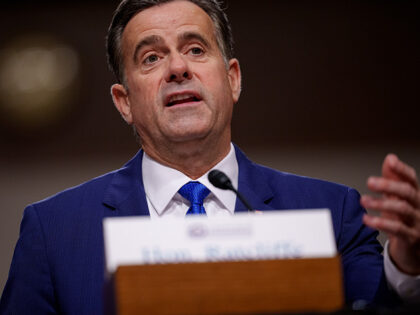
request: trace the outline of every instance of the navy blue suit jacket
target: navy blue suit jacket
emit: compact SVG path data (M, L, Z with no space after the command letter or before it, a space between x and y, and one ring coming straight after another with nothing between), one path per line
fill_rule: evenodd
M52 197L29 206L25 209L19 237L14 254L8 280L4 290L0 304L0 314L103 314L104 252L102 221L104 217L121 216L149 215L142 179L141 161L144 153L140 152L122 168L60 193ZM239 166L239 190L246 196L253 207L259 210L317 208L327 208L331 209L337 247L342 256L346 301L350 302L360 299L372 301L380 297L384 289L383 260L380 254L382 248L376 240L377 233L362 224L362 215L364 211L359 204L359 195L355 190L341 185L280 172L256 164L248 160L237 147L236 154ZM245 211L245 207L237 200L235 211Z

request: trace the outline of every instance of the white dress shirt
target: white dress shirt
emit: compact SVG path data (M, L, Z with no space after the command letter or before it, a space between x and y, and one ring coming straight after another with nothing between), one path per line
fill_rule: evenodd
M145 152L142 163L143 181L144 187L150 215L152 219L163 217L184 217L190 206L190 202L179 194L178 190L186 183L193 180L181 172L159 163L150 158ZM204 201L204 206L207 216L233 215L235 207L236 196L232 191L219 189L213 186L207 178L208 172L194 181L198 181L207 187L211 192ZM231 148L227 156L215 166L211 169L217 169L225 173L231 180L233 185L237 190L238 184L238 165L234 148L231 143Z
M184 217L190 206L190 202L180 195L178 191L181 187L192 179L181 172L159 163L152 159L145 153L142 162L143 182L150 215L152 219L157 219L163 217ZM384 255L384 260L385 272L389 286L393 288L405 301L412 303L420 303L420 276L410 276L405 274L398 270L391 260L389 256L386 243ZM207 178L208 172L196 180L206 186L211 192L204 201L204 206L207 216L234 215L236 196L232 191L219 189L213 186ZM238 165L233 145L231 143L231 148L227 156L215 166L211 169L217 169L225 173L231 180L234 187L238 189Z
M385 243L384 258L384 265L386 277L389 285L394 291L396 291L403 300L411 304L415 304L420 305L420 275L416 276L412 276L401 272L394 264L390 258L388 251L389 246L388 241Z

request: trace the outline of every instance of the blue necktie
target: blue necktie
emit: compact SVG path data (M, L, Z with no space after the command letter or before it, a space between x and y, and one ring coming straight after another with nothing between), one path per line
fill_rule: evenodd
M190 201L191 205L186 215L206 214L203 204L204 199L207 197L210 192L207 187L200 183L195 181L191 181L186 184L180 188L179 193L186 199Z

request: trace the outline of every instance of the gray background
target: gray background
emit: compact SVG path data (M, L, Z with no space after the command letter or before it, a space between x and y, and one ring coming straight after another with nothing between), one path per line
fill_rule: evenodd
M379 174L382 160L387 152L394 152L420 170L420 143L418 82L419 64L419 6L413 1L245 1L231 1L226 6L234 30L236 54L241 63L243 75L243 94L235 108L233 124L233 140L254 160L281 170L325 179L346 184L364 192L367 175ZM69 3L37 1L35 5L28 1L11 2L3 1L0 7L0 49L19 36L38 33L49 34L72 46L79 54L81 65L79 84L68 114L46 126L32 127L15 124L3 113L0 119L0 197L3 205L0 214L0 291L4 286L18 233L23 209L26 205L111 170L119 167L139 149L132 133L113 107L109 92L113 79L107 69L104 51L104 39L109 21L118 1L73 1Z

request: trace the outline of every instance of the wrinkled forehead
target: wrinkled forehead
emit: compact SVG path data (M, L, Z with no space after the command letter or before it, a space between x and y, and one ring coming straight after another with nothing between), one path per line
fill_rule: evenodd
M124 57L131 54L136 44L145 37L149 36L158 35L164 40L169 40L171 35L181 35L181 32L194 31L199 33L210 41L216 43L216 33L213 21L205 11L195 4L189 1L179 0L173 1L153 6L137 13L130 19L125 28L122 35L122 49Z

